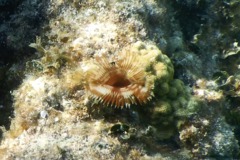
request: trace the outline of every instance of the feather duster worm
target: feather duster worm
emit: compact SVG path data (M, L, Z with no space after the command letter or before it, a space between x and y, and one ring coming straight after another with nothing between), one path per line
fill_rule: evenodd
M117 57L118 59L111 61L105 56L97 56L95 59L97 68L91 69L87 75L87 83L86 88L90 93L92 97L99 100L105 104L117 107L122 107L126 106L128 107L132 104L142 104L147 102L151 97L151 89L147 84L145 79L146 74L144 70L144 65L142 65L139 59L138 54L134 54L129 51L124 51Z

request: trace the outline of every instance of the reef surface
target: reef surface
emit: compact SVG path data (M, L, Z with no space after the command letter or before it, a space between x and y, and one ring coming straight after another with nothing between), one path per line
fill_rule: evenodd
M240 157L239 148L240 112L239 103L240 89L239 64L240 38L239 25L240 3L235 0L216 2L204 0L195 1L185 0L175 0L170 2L165 0L134 0L130 1L106 0L97 1L93 0L46 1L15 0L11 1L1 0L0 5L0 105L0 159L120 159L236 159Z

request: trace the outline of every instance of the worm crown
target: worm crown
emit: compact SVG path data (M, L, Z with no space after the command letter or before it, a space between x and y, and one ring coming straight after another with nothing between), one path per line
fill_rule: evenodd
M124 106L128 107L132 104L142 104L147 102L151 97L151 90L146 83L145 79L146 75L144 68L139 59L139 55L132 53L128 50L126 50L120 53L115 61L110 61L106 55L100 56L95 57L95 63L96 67L88 71L86 80L87 80L86 88L90 93L92 97L99 100L107 105L118 107L124 107Z

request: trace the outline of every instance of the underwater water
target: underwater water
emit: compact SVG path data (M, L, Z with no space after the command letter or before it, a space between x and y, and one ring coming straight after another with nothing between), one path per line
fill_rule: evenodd
M206 0L193 1L187 0L175 0L171 1L161 0L134 0L130 1L106 0L97 1L93 0L56 1L24 0L0 0L0 143L0 159L138 159L240 159L239 150L240 81L239 70L239 48L240 33L239 26L240 2L235 0L210 1Z

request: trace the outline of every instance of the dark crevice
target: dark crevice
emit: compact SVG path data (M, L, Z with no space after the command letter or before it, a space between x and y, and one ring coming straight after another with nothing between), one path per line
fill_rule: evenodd
M13 99L11 93L14 90L20 85L24 74L24 69L26 60L33 56L35 51L31 48L29 46L30 43L34 42L37 35L41 35L42 26L47 22L47 14L45 10L48 2L44 0L44 1L39 2L27 0L7 0L0 2L0 52L1 50L0 59L0 126L3 126L9 130L11 117L15 116L14 115L13 110ZM0 136L1 139L1 133Z
M205 1L207 0L194 1L182 0L184 1L178 0L174 0L174 1L172 4L173 7L176 12L175 17L176 20L178 20L182 30L184 38L188 41L192 39L193 35L195 35L199 30L202 25L202 24L206 24L208 19L207 11L209 2Z

